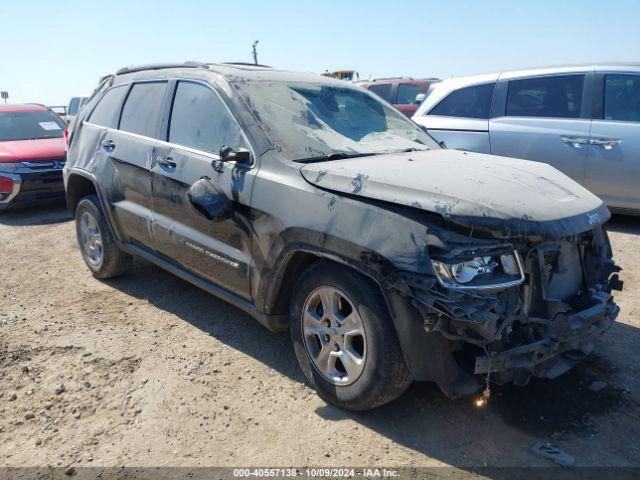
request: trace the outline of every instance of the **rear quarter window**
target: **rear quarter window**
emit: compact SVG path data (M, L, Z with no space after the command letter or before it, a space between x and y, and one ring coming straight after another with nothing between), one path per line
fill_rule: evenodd
M98 125L111 128L115 127L117 122L116 115L119 109L123 99L127 91L127 86L118 86L107 91L94 109L89 118L89 122Z
M119 126L120 130L153 138L158 137L158 123L165 92L167 82L147 82L133 85L126 100L123 108Z
M451 93L438 103L428 114L442 116L487 119L490 117L491 106L495 83L490 83L462 88Z

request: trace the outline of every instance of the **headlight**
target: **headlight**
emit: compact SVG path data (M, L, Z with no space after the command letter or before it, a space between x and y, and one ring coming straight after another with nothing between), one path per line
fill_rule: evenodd
M448 288L461 289L489 289L504 288L522 283L524 279L524 273L521 260L517 252L494 255L477 256L465 261L445 261L431 260L439 283Z
M24 167L25 166L21 163L4 163L0 162L0 172L7 173L12 173L19 169Z

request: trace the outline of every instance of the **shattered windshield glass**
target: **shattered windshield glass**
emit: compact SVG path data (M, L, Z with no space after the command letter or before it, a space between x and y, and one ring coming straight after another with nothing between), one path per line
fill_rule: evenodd
M375 154L440 148L434 140L403 115L377 100L374 96L359 88L306 82L294 83L262 81L249 81L238 85L249 107L276 148L289 158L295 160L304 160L324 157L337 154L350 155Z

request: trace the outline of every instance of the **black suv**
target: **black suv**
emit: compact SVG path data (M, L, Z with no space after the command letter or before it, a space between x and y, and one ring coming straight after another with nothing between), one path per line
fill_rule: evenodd
M411 121L366 90L320 76L238 64L187 63L126 68L104 78L73 125L64 175L69 209L75 217L82 256L95 277L108 278L124 273L134 254L144 258L245 310L272 331L290 329L297 358L307 378L325 400L352 410L371 409L400 395L414 379L435 381L448 397L473 394L492 382L525 384L532 375L554 378L592 350L595 339L611 326L619 312L609 292L621 285L602 223L611 215L599 199L570 179L546 164L443 149Z

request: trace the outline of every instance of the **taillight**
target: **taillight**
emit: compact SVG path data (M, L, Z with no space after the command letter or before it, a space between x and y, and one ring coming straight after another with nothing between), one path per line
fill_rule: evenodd
M1 176L0 177L0 194L7 194L12 192L14 187L14 183L12 179L7 177Z
M69 129L67 126L64 131L64 136L66 144L66 148L68 151L69 145Z

